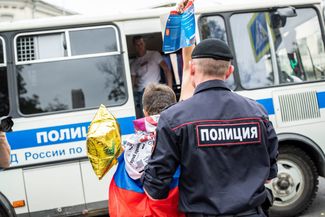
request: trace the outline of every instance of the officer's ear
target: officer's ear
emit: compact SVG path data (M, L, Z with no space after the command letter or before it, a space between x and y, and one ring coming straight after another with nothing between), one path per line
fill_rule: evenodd
M192 60L189 61L190 71L190 76L194 76L195 72L195 67Z
M196 87L195 76L197 73L195 70L195 66L196 68L195 63L194 65L192 59L190 62L190 70L189 74L190 72L190 77L189 77L191 84L194 88Z
M230 64L226 73L226 79L232 74L234 70L234 66Z

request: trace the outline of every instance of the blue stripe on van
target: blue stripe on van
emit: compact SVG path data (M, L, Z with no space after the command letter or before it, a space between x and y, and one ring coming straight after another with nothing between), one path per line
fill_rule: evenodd
M19 149L35 147L51 145L79 141L83 141L87 138L81 133L83 128L87 130L91 122L86 122L84 123L73 124L67 125L63 125L59 126L42 128L26 130L19 131L15 131L7 133L7 137L12 149L12 150ZM133 122L135 118L133 115L132 117L118 118L117 120L120 126L122 136L125 135L134 133ZM63 131L69 132L69 138L66 138L66 133L61 139L61 132L65 132ZM43 134L44 132L47 138L45 141L43 135L41 138L37 138L37 135Z
M51 141L44 142L40 143L37 140L37 133L43 133L41 132L49 133L54 131L59 132L61 130L80 129L84 126L87 130L90 122L74 124L69 125L65 125L53 127L41 128L28 130L18 131L7 133L7 137L11 146L12 150L42 146L57 144L70 142L81 141L85 140L86 138L82 136L77 137L72 139L67 139L65 138L61 140ZM117 119L119 123L122 135L125 135L134 133L133 124L134 116L122 118ZM272 98L267 98L263 99L256 100L265 107L265 108L270 116L275 114L273 102ZM319 108L325 108L325 92L318 92L317 96Z
M325 92L321 92L317 93L317 96L319 108L325 108Z
M257 100L257 102L263 105L267 111L269 115L271 115L275 114L274 109L273 101L272 98L266 98L268 99L263 99Z

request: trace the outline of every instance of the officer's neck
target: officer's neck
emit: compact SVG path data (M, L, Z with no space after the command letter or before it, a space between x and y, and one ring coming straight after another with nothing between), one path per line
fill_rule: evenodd
M202 73L197 73L194 79L194 83L196 88L198 85L207 81L214 80L224 80L226 79L225 75L223 76L218 76L206 75Z

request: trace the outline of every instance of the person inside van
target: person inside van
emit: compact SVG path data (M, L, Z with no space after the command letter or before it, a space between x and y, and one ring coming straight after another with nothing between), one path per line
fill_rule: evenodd
M137 117L143 117L142 107L141 102L144 89L149 83L159 83L161 79L160 73L160 69L164 70L165 79L166 77L167 84L171 89L173 80L172 74L163 58L159 52L151 50L147 50L145 41L142 36L133 36L133 44L135 48L136 52L136 59L132 62L130 67L131 69L132 82L134 91L135 102L136 106Z

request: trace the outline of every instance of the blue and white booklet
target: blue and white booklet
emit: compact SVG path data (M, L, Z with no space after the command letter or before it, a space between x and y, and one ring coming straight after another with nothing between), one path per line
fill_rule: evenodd
M180 14L176 11L171 11L168 16L161 17L162 24L163 30L163 47L162 49L164 53L169 53L177 51L177 50L191 45L195 43L195 23L194 6L193 1L189 1L185 8L183 14Z

